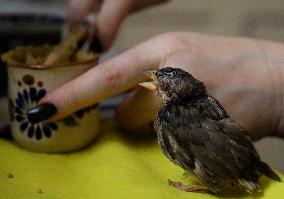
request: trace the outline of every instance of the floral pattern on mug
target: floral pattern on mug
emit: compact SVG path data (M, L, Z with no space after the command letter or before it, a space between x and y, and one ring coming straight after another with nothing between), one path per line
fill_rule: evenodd
M9 112L11 121L15 121L19 123L19 129L22 133L26 133L29 138L35 137L37 140L41 140L45 135L46 138L50 138L54 132L58 129L58 125L53 122L50 123L42 122L34 124L30 123L28 119L26 114L28 110L35 106L41 98L42 98L46 95L46 91L43 87L43 82L39 81L36 82L34 76L27 74L23 76L22 80L17 82L20 91L18 91L17 96L15 100L9 99ZM95 105L79 110L73 114L66 117L59 121L65 125L71 127L79 125L78 120L83 118L85 113L89 112L94 108L95 108L99 105L95 103Z
M22 133L26 133L29 138L35 137L37 140L41 140L44 135L48 139L52 136L52 132L58 129L57 123L48 123L42 122L35 124L29 122L26 114L28 110L32 107L36 105L39 100L46 95L46 91L43 87L43 83L40 81L36 82L32 75L27 74L23 76L22 81L18 81L17 83L20 88L18 92L15 100L9 99L9 106L10 120L15 121L19 123L19 129Z

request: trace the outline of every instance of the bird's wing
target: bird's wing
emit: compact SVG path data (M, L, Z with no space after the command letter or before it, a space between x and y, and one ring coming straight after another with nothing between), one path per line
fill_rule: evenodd
M187 127L183 125L180 119L177 119L181 117L179 117L178 110L173 106L167 106L162 109L159 113L157 118L154 123L154 127L157 133L159 143L161 147L164 154L174 163L180 166L184 169L186 170L193 169L194 165L194 161L192 152L190 150L184 151L187 149L182 148L179 143L175 136L180 133L178 132L181 131L186 131ZM176 112L178 115L175 115Z
M260 175L257 168L260 160L258 155L248 136L246 134L245 130L232 120L228 118L219 121L206 119L202 118L198 118L198 110L193 107L189 109L181 106L167 106L159 112L155 126L156 131L162 133L158 133L159 142L165 154L175 163L186 169L195 169L197 163L202 166L206 176L211 175L213 180L219 177L234 179L244 178L252 181L256 181Z
M258 154L246 133L244 129L240 127L237 123L230 119L227 118L219 121L211 120L207 120L194 129L190 139L191 147L196 159L209 170L215 174L213 175L238 179L242 179L256 182L261 174L258 170L258 165L260 161Z

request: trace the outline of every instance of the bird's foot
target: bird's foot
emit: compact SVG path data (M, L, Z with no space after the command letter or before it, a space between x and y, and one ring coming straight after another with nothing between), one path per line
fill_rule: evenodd
M189 173L185 172L185 174L184 172L181 178L184 179L185 179L189 177Z
M202 192L200 191L210 192L210 191L206 186L202 185L185 185L180 182L169 180L168 181L169 185L174 187L182 191L189 192Z

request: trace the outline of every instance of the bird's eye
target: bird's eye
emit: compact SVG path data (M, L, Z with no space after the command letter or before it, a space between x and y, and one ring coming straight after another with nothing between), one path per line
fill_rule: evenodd
M175 73L173 72L169 72L168 75L170 77L174 77L175 75Z

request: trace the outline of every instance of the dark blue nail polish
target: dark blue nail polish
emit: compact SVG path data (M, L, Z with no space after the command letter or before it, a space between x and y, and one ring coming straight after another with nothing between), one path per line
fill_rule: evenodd
M88 35L87 35L81 39L77 44L77 49L81 49L85 44L88 38Z
M90 50L92 50L98 53L101 53L103 49L102 46L101 42L100 41L97 37L95 37L92 42L90 46Z
M54 115L57 111L57 107L52 103L51 102L47 103L41 104L35 107L34 107L27 111L27 117L29 121L29 122L33 124L38 123L47 119Z

